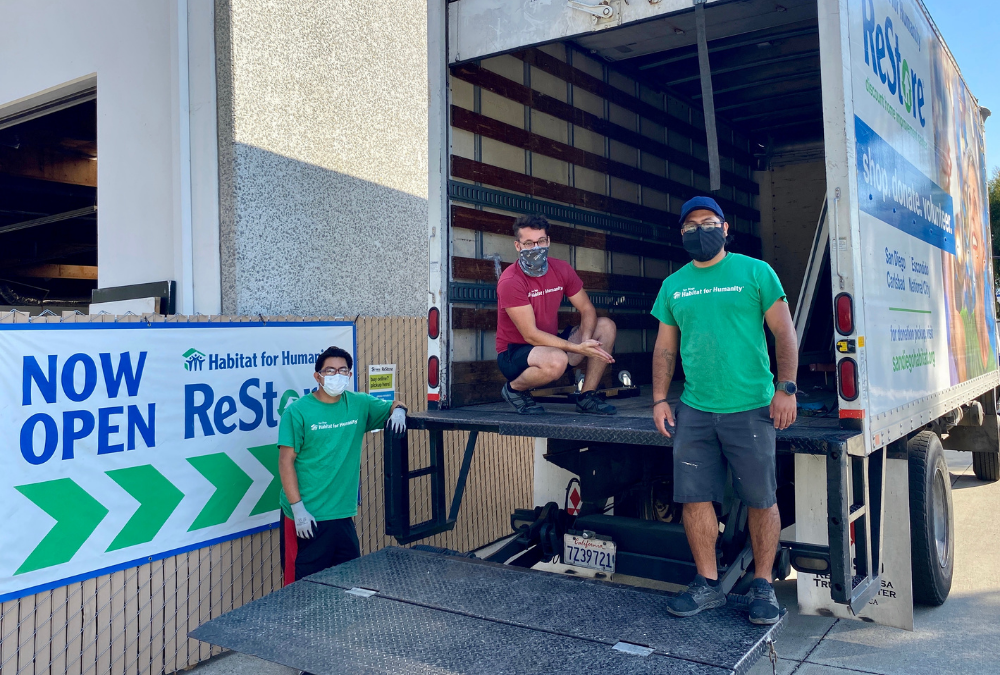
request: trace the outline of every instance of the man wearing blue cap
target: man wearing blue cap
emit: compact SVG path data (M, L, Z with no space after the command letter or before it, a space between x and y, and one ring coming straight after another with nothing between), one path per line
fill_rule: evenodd
M756 575L750 590L750 621L756 624L777 623L780 610L771 584L773 563L780 536L780 516L776 505L775 432L791 425L796 417L797 339L782 286L773 269L766 262L724 250L729 226L719 205L710 197L696 197L683 204L680 217L683 246L694 260L664 280L651 314L660 321L653 359L653 417L660 434L673 437L674 501L684 504L683 523L698 572L686 591L668 601L669 612L678 616L691 616L703 610L724 605L727 597L719 585L715 547L719 529L713 502L723 502L728 466L731 470L736 493L749 510L748 518ZM678 352L682 358L686 384L675 412L666 400ZM763 325L765 321L775 337L778 377L777 386L773 382Z

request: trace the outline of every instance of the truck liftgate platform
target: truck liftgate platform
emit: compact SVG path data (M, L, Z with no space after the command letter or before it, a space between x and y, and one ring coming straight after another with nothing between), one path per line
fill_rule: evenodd
M745 673L770 647L784 620L772 626L750 625L744 612L730 605L686 619L674 618L665 611L666 593L577 577L559 575L454 556L391 547L316 574L202 625L190 634L193 638L314 673L480 673L522 675L549 673L583 673L718 675Z
M651 397L645 395L615 402L619 414L610 417L576 413L573 405L545 403L546 415L525 416L514 413L506 403L486 404L447 410L431 410L408 417L408 428L427 430L430 434L430 466L410 470L406 435L385 434L386 531L404 545L453 528L461 505L466 480L480 432L548 439L550 448L603 447L617 451L647 452L652 447L671 447L672 439L662 436L655 428L648 403ZM782 541L783 554L791 567L805 571L830 574L831 598L858 613L880 590L885 471L886 458L906 458L906 438L866 455L861 431L842 428L838 417L801 416L791 427L776 434L778 455L805 454L826 456L828 546ZM470 431L469 438L450 508L447 507L447 482L444 475L443 435L445 431ZM411 524L409 480L430 474L431 486L431 518L423 523ZM734 523L746 521L737 504L730 514ZM671 388L671 405L676 408L679 387ZM750 554L748 541L744 554ZM748 557L738 564L749 564Z
M388 548L311 576L201 626L189 634L196 639L314 673L530 673L577 672L720 674L746 672L771 649L785 619L770 627L749 624L744 593L751 575L752 553L746 533L746 508L735 497L719 519L725 526L718 545L720 581L730 600L725 607L681 620L665 611L669 592L531 569L536 562L560 555L563 532L573 528L600 532L605 525L618 543L618 572L683 585L695 572L681 524L597 514L572 518L555 504L512 513L513 535L484 561L448 551ZM528 418L493 404L409 415L408 429L430 432L430 465L411 468L407 433L384 432L386 532L403 545L454 528L480 431L547 439L548 453L572 460L573 454L627 456L669 456L670 440L655 431L646 396L619 402L619 415L606 418L574 414L572 406L546 403L547 414ZM832 598L859 611L879 589L885 458L900 453L895 446L865 455L860 432L841 429L837 418L805 417L778 435L778 451L827 457L829 546L782 541L778 564L785 570L806 559L809 571L827 569ZM447 431L470 431L458 477L445 475L443 435ZM410 480L421 476L430 477L431 518L419 524L411 520ZM603 473L616 474L617 464Z

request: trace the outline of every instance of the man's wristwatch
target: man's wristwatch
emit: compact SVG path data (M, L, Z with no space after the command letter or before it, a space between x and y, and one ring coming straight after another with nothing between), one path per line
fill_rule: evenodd
M792 381L778 381L775 386L776 391L781 391L790 396L792 396L796 394L798 390L796 383Z

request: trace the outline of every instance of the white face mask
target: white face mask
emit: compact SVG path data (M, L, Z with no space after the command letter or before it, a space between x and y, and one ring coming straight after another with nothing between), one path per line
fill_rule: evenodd
M350 383L349 376L339 374L330 376L324 376L323 381L323 390L329 395L333 397L340 396L348 387Z

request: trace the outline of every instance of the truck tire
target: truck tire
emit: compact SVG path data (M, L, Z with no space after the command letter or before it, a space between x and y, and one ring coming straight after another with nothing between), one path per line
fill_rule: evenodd
M909 492L911 538L912 587L915 603L938 606L944 603L950 591L954 568L954 522L950 476L939 437L931 431L923 431L908 441Z
M977 478L984 481L993 482L1000 480L1000 453L978 452L973 454L973 469Z

